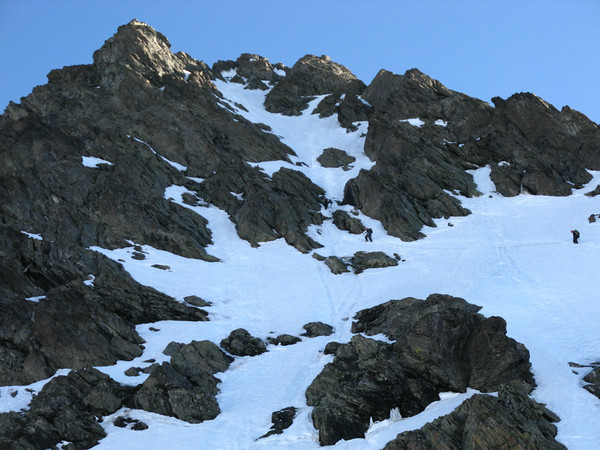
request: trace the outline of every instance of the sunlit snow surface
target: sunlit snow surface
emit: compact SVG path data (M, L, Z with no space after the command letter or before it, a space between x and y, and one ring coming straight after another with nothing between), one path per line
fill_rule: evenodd
M507 334L528 347L538 387L532 396L563 418L558 425L558 439L570 449L591 449L600 442L600 401L582 388L582 377L590 370L569 368L570 361L582 364L600 360L600 314L597 278L600 264L600 224L589 224L586 217L600 212L600 199L582 195L600 183L600 173L582 190L569 197L520 196L507 199L495 193L487 167L471 172L483 196L459 200L473 213L466 217L437 220L437 228L423 228L426 238L409 244L387 235L381 224L360 214L359 219L374 230L374 243L367 243L362 236L339 231L330 221L310 228L309 235L325 246L316 252L324 256L350 256L358 250L396 252L406 260L395 267L368 270L360 274L333 275L323 263L290 247L281 239L254 248L238 237L226 213L214 207L193 207L182 203L183 186L171 186L164 195L208 219L214 242L206 251L222 260L219 264L188 259L142 245L146 260L132 259L134 247L115 250L93 249L120 261L136 280L180 300L192 294L210 301L210 322L185 322L169 321L137 326L139 333L146 340L144 354L135 360L100 368L121 383L139 384L148 376L126 377L123 372L131 366L147 367L149 358L161 362L170 359L161 353L168 343L208 339L217 344L233 330L241 327L264 339L284 333L300 336L307 321L322 321L335 327L333 336L307 339L289 347L269 346L267 354L237 359L220 377L218 401L222 412L217 418L197 425L139 410L121 410L103 421L108 435L97 448L110 449L253 449L315 449L319 447L303 392L331 358L321 353L329 341L348 342L353 314L361 309L408 296L423 298L435 292L459 296L482 307L481 314L502 316L507 322ZM251 112L237 111L250 120L267 124L298 155L292 160L305 162L308 167L276 162L258 163L269 175L284 165L301 171L326 190L329 197L341 199L345 181L373 163L361 152L367 124L360 124L360 132L348 133L338 126L335 118L320 119L310 113L315 104L302 116L293 118L267 113L262 106L264 92L244 90L240 84L216 82L226 98L243 105ZM402 431L419 428L436 417L449 413L475 391L462 394L448 393L417 416L403 419L394 414L390 420L373 424L365 438L336 443L335 449L380 449ZM357 158L352 171L322 168L315 159L325 147L341 148ZM270 429L272 412L292 405L300 409L295 421L282 435L256 440ZM149 429L140 432L113 426L112 421L118 415L128 415L148 423ZM570 230L576 228L581 232L580 245L572 244ZM8 392L16 387L2 388L0 402L6 402ZM3 403L4 410L23 408L22 400L16 408ZM154 269L153 264L169 265L169 270Z
M82 163L85 167L94 168L98 168L100 164L112 165L114 164L110 162L100 158L87 156L82 156Z

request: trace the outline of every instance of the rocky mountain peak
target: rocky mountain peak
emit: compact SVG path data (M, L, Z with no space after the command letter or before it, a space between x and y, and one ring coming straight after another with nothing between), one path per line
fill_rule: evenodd
M324 55L320 57L312 55L306 55L299 60L294 65L289 71L285 79L276 85L266 98L265 105L268 111L282 113L288 115L299 115L308 105L308 97L320 95L333 94L338 97L343 94L360 95L365 88L365 84L356 77L352 72L342 65L332 61L330 57Z
M102 86L112 88L117 88L125 78L128 72L140 73L152 84L158 83L163 76L174 72L183 72L184 64L171 51L168 39L149 25L135 19L128 23L118 28L117 33L107 40L103 46L93 54L94 65L100 73Z
M442 101L462 95L449 89L438 81L424 74L417 69L410 69L403 75L397 75L385 70L381 70L361 96L377 109L383 109L401 119L418 117L425 118L443 118Z

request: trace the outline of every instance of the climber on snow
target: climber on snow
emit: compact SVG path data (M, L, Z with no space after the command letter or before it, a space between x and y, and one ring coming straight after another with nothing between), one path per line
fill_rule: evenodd
M366 228L365 231L365 241L373 242L372 241L372 236L373 230L370 228Z
M573 238L573 243L578 244L578 240L580 236L580 234L578 230L571 230L571 231Z

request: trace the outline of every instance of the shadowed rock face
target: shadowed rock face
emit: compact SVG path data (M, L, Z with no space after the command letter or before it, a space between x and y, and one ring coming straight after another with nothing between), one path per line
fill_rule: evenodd
M370 116L365 152L378 163L369 171L361 171L358 177L348 182L344 195L344 203L356 206L369 216L380 220L389 233L404 240L412 240L422 237L420 230L423 225L433 226L432 218L469 214L448 191L471 197L477 194L471 177L465 170L490 165L497 192L511 197L523 191L544 195L569 195L572 188L580 186L592 178L586 170L600 168L600 128L586 117L565 106L561 112L532 94L515 94L507 100L494 99L495 109L486 103L451 90L413 68L401 76L382 70L361 95L375 108ZM420 126L412 125L407 119L421 119Z
M238 356L255 356L267 352L266 346L262 339L251 336L245 329L237 329L232 331L229 336L221 341L220 346L231 354Z
M173 299L150 288L138 285L120 265L99 254L75 246L61 247L54 242L29 238L24 234L0 225L0 274L2 278L0 285L0 360L1 364L0 381L1 385L26 384L51 376L59 368L82 368L87 366L112 364L121 359L131 359L141 354L142 340L135 331L135 324L163 320L207 320L206 312L177 303ZM83 284L90 281L90 273L94 276L93 285ZM41 299L37 302L24 300L31 297Z
M475 395L466 401L450 414L437 419L418 430L401 433L396 439L385 446L383 450L413 450L441 448L448 449L481 448L495 449L506 448L521 448L563 450L567 448L555 440L556 428L552 423L559 421L558 417L538 402L504 384L500 389L497 397L485 395Z
M121 386L108 376L93 368L72 371L66 376L58 376L49 381L33 399L28 410L22 414L12 412L0 414L0 447L5 448L31 448L40 449L51 448L61 442L68 441L77 449L88 449L107 435L100 424L102 416L109 415L124 407L140 409L178 418L191 423L196 423L212 419L221 412L216 400L218 379L214 375L227 369L233 360L210 341L193 341L188 344L171 343L174 348L170 362L151 366L151 375L138 387Z
M286 77L269 92L265 101L265 106L268 111L288 115L300 115L307 107L310 100L313 96L335 94L339 97L343 92L355 96L360 94L365 88L364 83L356 78L347 68L334 62L327 56L318 57L313 55L307 55L302 58L291 68Z
M141 341L133 327L139 323L160 320L206 320L206 312L178 304L170 298L135 283L120 266L87 249L94 246L112 249L142 243L186 257L218 261L204 250L212 242L205 218L165 198L166 187L182 185L195 194L186 194L187 201L216 204L230 214L242 236L254 244L281 237L303 252L320 245L305 235L306 227L323 221L318 212L323 191L298 172L284 169L270 179L245 161L286 160L293 152L273 135L228 110L212 82L209 67L183 53L173 54L165 37L138 20L124 26L95 53L93 64L54 69L48 76L49 83L35 88L19 105L12 103L0 118L0 240L3 246L0 255L0 317L4 325L0 344L1 384L29 383L50 376L59 367L79 368L88 365L109 364L139 355ZM252 62L247 58L238 64L258 74L257 63L269 68L265 61ZM83 157L97 157L109 162L95 167L84 167ZM42 241L27 238L21 230L42 235ZM39 303L27 302L25 298L45 296ZM83 284L91 275L97 279L92 287ZM206 179L201 184L187 177ZM245 202L232 194L244 194Z
M314 407L312 417L322 445L330 445L341 439L350 439L364 436L371 420L388 419L391 409L398 408L403 417L419 414L431 402L439 399L438 394L445 391L464 392L469 387L485 392L497 391L503 384L513 384L518 391L528 393L534 386L533 377L530 371L529 354L523 345L507 337L504 320L497 317L486 318L476 313L480 308L458 298L437 294L429 297L426 301L409 298L399 301L392 301L357 313L352 328L353 332L369 335L384 334L394 343L388 343L356 335L346 344L330 344L325 352L335 354L335 360L327 365L306 391L307 404Z
M22 449L29 448L35 449L50 448L63 441L71 442L75 449L91 448L107 435L101 425L97 422L97 417L112 414L122 407L123 400L131 389L120 385L104 374L95 369L85 369L77 372L73 371L66 376L59 376L47 383L39 394L33 398L29 409L23 414L13 412L0 414L0 447Z
M218 390L217 385L220 380L213 375L218 372L225 371L233 360L213 343L208 341L193 341L189 344L181 345L173 354L170 362L166 362L155 368L145 382L137 389L130 402L133 407L181 419L191 423L197 423L214 418L221 412L216 397Z

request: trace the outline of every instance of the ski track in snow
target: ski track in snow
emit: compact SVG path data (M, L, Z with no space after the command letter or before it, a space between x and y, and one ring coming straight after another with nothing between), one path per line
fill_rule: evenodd
M146 341L144 353L138 358L99 368L119 382L133 385L143 382L147 376L128 377L123 374L128 367L149 365L145 360L169 361L162 351L171 340L184 343L207 339L217 344L233 330L240 327L263 339L285 333L300 336L307 321L320 321L333 325L333 336L308 339L287 347L269 345L267 353L254 357L237 357L226 372L218 374L220 416L197 425L139 410L120 410L102 422L108 434L96 448L109 449L177 448L182 449L319 448L317 431L313 427L303 392L332 357L321 353L329 341L348 342L352 317L357 311L394 299L412 296L423 299L434 292L464 297L468 302L480 305L485 316L499 315L507 321L507 334L528 347L538 388L531 395L560 416L557 439L571 449L592 449L600 440L600 401L582 388L582 378L590 369L571 369L568 362L587 363L600 360L598 293L595 281L600 260L600 224L587 224L588 215L600 212L600 199L582 195L600 183L600 171L587 186L570 197L519 196L507 199L495 193L488 166L471 172L484 196L460 200L472 212L470 216L436 220L436 228L423 228L427 238L409 243L387 235L381 224L361 214L357 217L374 230L374 243L365 243L363 237L339 231L330 221L309 228L309 235L325 246L315 251L322 255L350 256L360 250L399 253L405 261L396 267L368 270L357 276L352 273L333 275L321 261L300 253L280 239L254 248L239 238L226 213L213 206L188 206L180 198L185 189L177 185L167 189L165 196L208 219L214 243L206 250L223 261L214 263L184 258L143 245L146 260L132 260L133 247L114 250L92 248L122 263L135 280L181 300L192 294L210 301L210 322L165 321L136 327ZM285 166L301 171L326 190L328 198L341 200L345 182L373 164L362 151L367 123L360 123L358 132L348 133L337 124L337 117L321 119L311 113L318 99L299 118L267 113L262 105L265 92L244 90L242 84L215 82L232 107L249 120L267 124L298 155L291 160L307 164L301 167L278 161L258 163L268 175ZM365 439L337 442L335 449L379 449L402 431L419 428L440 415L448 414L476 391L460 394L447 393L417 416L403 419L397 416L372 425ZM32 396L25 391L26 387L38 392L44 381L31 386L0 387L0 411L24 409ZM326 147L340 148L358 159L350 171L320 167L316 159ZM292 426L281 434L258 440L271 426L271 413L291 405L300 408ZM140 432L113 426L112 419L122 414L147 422L149 429ZM571 243L569 229L578 228L582 235L579 246ZM153 269L152 264L167 264L171 270ZM234 103L243 104L250 113L237 108Z

